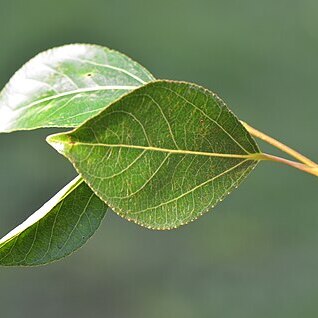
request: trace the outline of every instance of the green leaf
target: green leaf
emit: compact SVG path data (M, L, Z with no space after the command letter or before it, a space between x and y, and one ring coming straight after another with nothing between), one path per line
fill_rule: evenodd
M154 80L153 76L140 65L121 53L97 45L75 44L57 48L41 53L31 60L15 74L0 94L0 132L9 132L19 130L27 130L45 127L73 127L77 126L106 107L121 96L147 82ZM35 213L25 222L12 231L0 241L0 264L7 265L35 265L50 262L66 255L78 248L92 235L97 228L102 217L107 209L105 203L98 199L87 185L82 180L78 180L75 187L71 184L61 191L68 190L59 203L60 194L53 198L41 209ZM55 237L48 243L51 231L58 231L52 221L61 229L61 240ZM71 236L62 247L64 236L72 232ZM77 219L86 208L84 219ZM86 221L91 221L91 228L87 226ZM79 227L84 232L82 237L79 233ZM44 252L45 244L50 244ZM92 198L88 203L87 198ZM82 205L87 203L87 208Z
M45 127L76 127L121 96L147 82L154 80L153 76L143 67L126 56L120 53L101 46L82 44L73 44L52 49L38 55L27 63L13 76L0 95L0 132L9 132L19 130L27 130Z
M32 215L24 222L13 230L0 240L0 265L13 266L28 266L45 264L57 260L66 256L78 249L92 236L99 226L106 213L107 207L91 190L83 181L80 177L77 177L52 198L41 208Z
M214 206L239 184L258 163L259 150L254 140L235 116L216 95L194 84L168 81L157 81L144 86L130 93L114 103L105 110L72 132L50 136L47 141L60 152L70 159L76 169L97 195L101 198L116 212L123 217L151 229L167 229L174 228L194 220Z

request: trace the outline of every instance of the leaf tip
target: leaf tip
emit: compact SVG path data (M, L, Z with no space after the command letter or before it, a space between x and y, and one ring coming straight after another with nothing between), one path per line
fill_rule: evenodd
M69 136L65 134L55 134L47 137L46 140L52 147L60 153L64 155L66 151L66 147L70 144Z

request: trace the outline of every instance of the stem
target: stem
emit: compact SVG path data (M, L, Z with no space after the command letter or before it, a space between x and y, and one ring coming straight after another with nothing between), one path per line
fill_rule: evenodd
M296 151L280 142L273 138L265 134L250 126L246 122L241 122L248 132L255 137L260 139L268 143L286 153L293 157L304 164L299 167L300 164L281 158L269 155L263 154L268 158L263 160L269 160L282 162L289 165L312 174L317 175L318 165L314 162ZM312 170L308 171L309 168L315 168ZM298 165L297 168L296 164Z
M292 161L279 157L271 155L264 153L260 153L262 154L258 154L258 160L265 160L277 162L282 163L302 171L313 175L316 176L318 176L318 166L315 167L309 166L308 165L297 162Z

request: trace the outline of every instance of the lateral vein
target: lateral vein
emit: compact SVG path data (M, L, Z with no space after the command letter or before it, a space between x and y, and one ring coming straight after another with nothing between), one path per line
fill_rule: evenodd
M209 183L221 177L237 168L247 161L248 160L243 160L245 161L242 161L236 165L211 178L189 190L179 196L162 203L156 206L150 207L143 210L133 212L130 214L139 214L147 211L150 210L156 209L160 207L176 201L200 188Z

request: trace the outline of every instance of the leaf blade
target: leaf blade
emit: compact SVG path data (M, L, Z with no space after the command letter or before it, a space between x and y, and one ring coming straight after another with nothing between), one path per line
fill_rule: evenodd
M123 217L141 225L153 229L167 229L174 228L194 220L214 206L239 184L257 164L258 146L239 121L216 95L194 84L168 81L157 81L146 85L125 96L72 132L50 136L48 142L68 158L96 194L101 198L116 212Z
M0 265L7 266L33 266L46 264L60 259L72 253L85 244L98 228L107 211L107 206L99 199L93 193L80 177L77 177L54 196L41 208L33 214L23 223L11 231L0 240Z
M45 127L76 127L121 96L147 82L154 80L153 76L143 67L126 56L120 53L101 46L84 44L71 44L46 51L39 54L23 66L12 78L0 94L0 132L9 132L19 130L27 130Z

